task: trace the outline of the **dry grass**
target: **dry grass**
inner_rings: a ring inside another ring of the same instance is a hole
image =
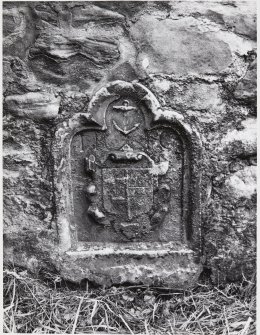
[[[8,267],[4,271],[4,332],[22,333],[67,334],[89,333],[118,334],[142,334],[146,335],[165,334],[178,334],[251,335],[255,334],[255,284],[249,282],[240,285],[230,284],[223,288],[200,284],[196,289],[185,292],[173,292],[165,289],[139,286],[131,287],[113,287],[108,289],[94,288],[85,287],[67,286],[59,277],[45,272],[44,280],[34,278],[25,271]]]

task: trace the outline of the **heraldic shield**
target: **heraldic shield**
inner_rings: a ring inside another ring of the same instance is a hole
[[[103,186],[104,208],[110,213],[115,213],[125,220],[130,220],[148,212],[151,208],[153,204],[153,186],[152,179],[153,177],[148,168],[102,168]]]
[[[102,168],[103,190],[103,204],[105,211],[111,214],[116,214],[112,223],[116,231],[121,233],[130,239],[138,238],[150,231],[150,222],[148,214],[153,205],[153,176],[149,168]]]

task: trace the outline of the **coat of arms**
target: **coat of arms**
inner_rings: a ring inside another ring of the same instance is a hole
[[[96,158],[93,154],[86,158],[86,169],[88,174],[92,176],[93,182],[99,183],[99,195],[97,195],[95,184],[88,186],[88,196],[90,204],[88,210],[88,214],[92,216],[97,223],[106,227],[111,227],[119,234],[128,240],[134,241],[139,239],[150,232],[153,227],[162,222],[168,210],[168,203],[170,190],[168,185],[158,185],[158,176],[166,174],[168,167],[168,162],[161,162],[156,164],[152,159],[145,151],[137,150],[127,144],[127,137],[136,131],[137,132],[142,119],[135,107],[130,106],[128,101],[124,100],[122,106],[114,106],[114,117],[108,117],[110,127],[113,126],[113,132],[119,132],[122,140],[123,145],[120,149],[107,151],[103,159],[102,163],[96,163]],[[159,202],[160,206],[156,200],[162,192],[169,194],[165,199],[161,198]],[[99,168],[99,182],[95,176],[97,165]],[[120,119],[120,113],[124,115]],[[127,119],[125,119],[127,113],[129,114]],[[135,122],[135,116],[137,119],[139,122]]]

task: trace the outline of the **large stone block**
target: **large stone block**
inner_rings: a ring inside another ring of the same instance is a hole
[[[44,92],[30,92],[25,94],[15,95],[11,95],[7,96],[5,100],[6,108],[10,113],[16,116],[25,116],[30,118],[41,119],[52,119],[57,117],[59,110],[60,102],[61,98],[52,93]]]
[[[171,18],[176,19],[183,16],[190,16],[198,18],[204,25],[205,29],[212,30],[218,30],[218,29],[231,31],[238,35],[241,35],[253,40],[256,40],[256,1],[240,1],[228,2],[210,1],[205,5],[204,1],[199,2],[195,1],[190,2],[184,1],[179,2],[172,2]]]
[[[178,76],[190,74],[211,74],[220,73],[226,69],[232,62],[231,52],[228,44],[218,38],[214,34],[200,31],[196,19],[190,17],[177,20],[173,20],[169,19],[161,20],[148,15],[144,15],[131,27],[131,35],[139,50],[137,61],[139,68],[149,73],[160,73],[173,74]]]
[[[59,86],[69,84],[87,88],[92,84],[100,80],[104,77],[104,70],[110,70],[120,59],[120,54],[119,45],[124,34],[123,25],[124,16],[114,12],[100,8],[91,4],[87,5],[82,3],[80,7],[72,2],[67,4],[59,3],[46,3],[32,4],[32,8],[38,15],[37,29],[38,29],[37,37],[29,50],[29,63],[35,74],[41,81],[54,84]],[[111,21],[115,23],[111,27]]]
[[[3,50],[5,55],[10,55],[19,57],[23,59],[26,57],[27,52],[28,48],[32,45],[36,37],[35,23],[33,19],[33,15],[32,11],[28,5],[24,2],[20,2],[16,4],[12,2],[6,2],[3,11],[3,18],[4,22],[3,29]]]

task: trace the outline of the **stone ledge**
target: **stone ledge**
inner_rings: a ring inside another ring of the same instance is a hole
[[[74,251],[70,251],[66,252],[66,255],[71,256],[75,256],[80,258],[96,256],[100,256],[121,255],[137,255],[146,256],[162,257],[168,255],[180,255],[193,254],[195,253],[191,250],[185,250],[187,249],[179,250],[172,250],[168,249],[160,250],[130,250],[128,249],[118,250],[110,248],[104,248],[100,250],[96,250]]]
[[[197,263],[194,254],[191,250],[175,251],[168,253],[164,253],[165,251],[160,255],[153,250],[148,251],[140,250],[139,253],[134,251],[129,252],[107,253],[103,255],[100,251],[84,252],[65,252],[62,257],[57,260],[62,277],[73,282],[78,282],[85,280],[94,282],[98,285],[108,287],[112,285],[127,284],[161,285],[175,289],[186,289],[193,286],[197,282],[202,270],[202,265]]]

